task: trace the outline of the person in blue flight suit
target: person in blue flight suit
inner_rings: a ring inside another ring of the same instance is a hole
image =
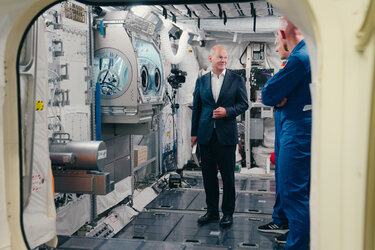
[[[309,249],[310,235],[309,199],[310,189],[310,165],[311,143],[311,125],[312,119],[311,102],[311,98],[309,86],[311,82],[311,75],[309,57],[307,49],[302,32],[291,22],[284,17],[281,22],[280,29],[281,37],[286,41],[288,49],[292,50],[283,68],[270,79],[262,90],[262,101],[265,105],[272,106],[279,105],[286,97],[287,101],[280,109],[280,114],[279,155],[278,159],[280,194],[280,198],[281,206],[287,218],[289,226],[289,232],[276,238],[276,242],[282,242],[286,239],[285,249],[295,249],[302,250]]]
[[[193,106],[191,136],[191,146],[198,142],[200,146],[201,162],[202,171],[207,207],[207,213],[197,219],[200,225],[208,223],[219,219],[219,188],[217,174],[217,165],[223,181],[223,198],[221,208],[223,216],[220,222],[220,226],[224,227],[232,225],[233,219],[233,215],[235,207],[235,180],[234,176],[235,160],[235,151],[238,140],[238,131],[236,117],[244,112],[248,109],[248,100],[244,78],[226,69],[228,55],[226,49],[220,45],[216,45],[211,50],[208,58],[212,66],[212,71],[202,76],[197,79],[194,93]]]
[[[281,206],[280,197],[280,184],[278,160],[279,156],[279,142],[281,126],[280,116],[281,112],[280,109],[287,103],[287,98],[284,97],[282,102],[274,107],[275,133],[275,174],[276,188],[275,201],[273,209],[272,220],[270,223],[258,227],[258,231],[269,233],[285,233],[289,231],[288,222],[287,218]],[[280,31],[278,33],[276,39],[276,45],[275,52],[279,53],[280,58],[281,60],[286,60],[290,54],[291,51],[288,49],[285,40],[282,39]],[[281,70],[284,67],[286,62],[283,61],[280,67]],[[258,98],[261,103],[262,101],[261,96]]]

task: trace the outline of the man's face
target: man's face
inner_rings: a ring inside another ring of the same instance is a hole
[[[214,73],[220,73],[226,68],[227,64],[228,55],[224,47],[217,47],[215,53],[211,56],[210,54],[209,58],[209,62],[210,61],[212,65],[212,69]]]
[[[282,60],[284,60],[289,57],[290,51],[287,50],[287,46],[285,42],[281,39],[281,35],[278,35],[276,38],[276,46],[275,50],[278,54],[279,53],[281,61]]]

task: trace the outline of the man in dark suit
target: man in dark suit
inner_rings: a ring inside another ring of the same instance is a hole
[[[219,168],[223,183],[223,194],[222,207],[223,216],[220,222],[220,226],[225,227],[232,224],[235,205],[235,182],[234,178],[235,158],[235,151],[238,141],[238,137],[236,117],[244,112],[248,109],[248,101],[245,83],[242,77],[226,69],[228,56],[227,52],[223,46],[217,45],[212,48],[208,58],[212,66],[212,71],[197,79],[194,94],[192,122],[191,137],[191,144],[199,143],[202,164],[202,173],[206,195],[207,213],[198,219],[198,224],[205,224],[219,219],[219,188],[217,174],[217,165]]]

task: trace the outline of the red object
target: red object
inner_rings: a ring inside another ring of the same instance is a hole
[[[270,160],[272,164],[275,164],[275,153],[273,152],[270,156]]]

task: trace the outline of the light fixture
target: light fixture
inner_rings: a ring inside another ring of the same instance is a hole
[[[146,14],[149,13],[149,8],[145,6],[135,6],[131,8],[131,12],[136,15],[140,17],[145,17]]]

